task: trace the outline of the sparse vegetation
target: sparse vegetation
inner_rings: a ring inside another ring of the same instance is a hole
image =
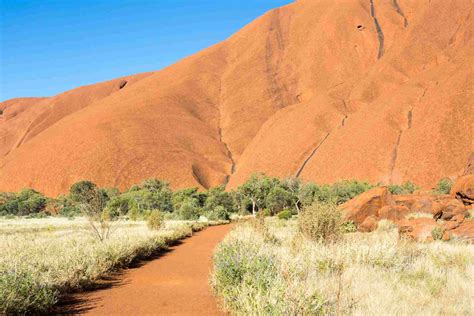
[[[242,315],[434,315],[442,314],[455,315],[467,315],[472,313],[472,303],[474,295],[474,244],[451,242],[418,243],[399,240],[397,229],[387,224],[372,233],[361,233],[345,234],[339,241],[332,243],[318,243],[302,236],[299,232],[297,220],[283,221],[272,218],[265,218],[265,228],[278,242],[266,240],[251,223],[240,223],[217,248],[214,255],[214,267],[211,280],[216,293],[222,298],[225,308],[233,314]]]
[[[357,227],[353,222],[343,222],[338,205],[373,187],[370,183],[351,180],[338,182],[332,185],[305,183],[293,178],[282,180],[257,173],[235,191],[229,192],[222,187],[201,191],[195,188],[172,191],[166,182],[154,179],[149,179],[122,192],[114,188],[101,188],[89,181],[81,181],[73,185],[69,193],[55,198],[49,198],[32,189],[25,189],[17,193],[0,193],[0,234],[3,238],[0,242],[0,302],[1,311],[14,313],[45,312],[66,292],[86,287],[99,277],[153,252],[205,225],[185,222],[191,220],[228,220],[233,213],[253,214],[257,217],[237,229],[245,234],[254,233],[256,240],[253,246],[233,233],[216,253],[216,267],[213,279],[215,288],[224,299],[228,308],[238,313],[263,314],[338,314],[364,311],[364,300],[347,289],[353,269],[361,269],[362,275],[369,273],[345,257],[358,253],[354,260],[367,255],[362,249],[385,247],[389,257],[395,251],[404,256],[405,245],[394,244],[396,230],[391,222],[380,222],[376,234],[385,240],[379,244],[355,232]],[[403,272],[396,270],[403,282],[413,285],[412,291],[419,291],[418,271]],[[369,262],[375,267],[384,266],[389,271],[394,267],[404,270],[405,266],[385,260],[381,253],[380,257]],[[451,283],[437,283],[437,273],[424,286],[439,294]],[[400,186],[392,186],[391,191],[396,194],[412,193],[416,188],[411,182]],[[438,186],[439,193],[448,191],[448,183],[443,180]],[[443,231],[432,231],[433,239],[441,239]],[[395,309],[391,304],[387,310],[403,313],[404,309]],[[379,277],[394,278],[377,270]],[[172,220],[183,220],[182,224],[170,225]],[[464,271],[473,271],[472,265],[463,266]],[[294,264],[290,271],[282,266],[286,264]],[[352,239],[351,234],[363,240],[359,242]],[[314,282],[309,286],[303,275]],[[232,255],[238,256],[233,263],[229,261]],[[472,256],[471,246],[464,246],[469,251]],[[428,216],[422,213],[409,216]],[[447,251],[457,251],[450,248],[442,248]],[[303,251],[308,257],[300,257]],[[416,269],[410,264],[407,269]]]
[[[163,227],[164,223],[164,219],[163,216],[159,210],[152,210],[149,215],[147,221],[147,225],[149,229],[154,230],[159,230]]]
[[[444,178],[439,181],[435,190],[434,191],[435,194],[449,194],[452,186],[453,184],[452,180],[448,178]]]
[[[388,186],[389,191],[393,194],[411,194],[417,190],[421,188],[417,186],[417,185],[409,181],[408,181],[400,185],[392,184]]]
[[[160,231],[147,229],[145,221],[135,222],[121,222],[115,226],[116,232],[102,242],[85,233],[88,229],[88,219],[78,218],[71,220],[58,218],[49,219],[24,219],[0,220],[0,290],[0,313],[15,314],[47,312],[65,293],[88,287],[97,279],[119,268],[127,266],[134,260],[149,256],[177,240],[186,237],[208,225],[208,222],[168,222]]]
[[[278,218],[283,220],[287,220],[291,219],[293,214],[292,214],[291,210],[285,209],[287,210],[284,210],[277,214]]]
[[[304,208],[300,213],[298,219],[298,227],[300,232],[308,239],[318,242],[335,242],[341,238],[343,231],[343,223],[341,211],[334,204],[314,203],[313,204]]]
[[[440,227],[435,227],[431,232],[431,233],[433,240],[441,240],[443,236],[444,232],[444,230]]]

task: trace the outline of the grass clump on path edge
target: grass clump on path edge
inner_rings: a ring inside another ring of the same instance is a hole
[[[277,241],[270,241],[250,222],[239,223],[216,248],[213,258],[213,270],[210,282],[226,310],[237,315],[319,315],[323,314],[388,315],[435,315],[440,314],[467,315],[474,313],[474,245],[460,242],[442,242],[422,243],[400,240],[396,228],[368,233],[346,233],[339,241],[328,243],[310,240],[298,231],[297,220],[286,221],[275,218],[265,218],[265,227]]]
[[[86,289],[99,279],[116,270],[127,267],[135,260],[143,259],[165,249],[174,244],[179,240],[190,236],[195,232],[214,224],[222,224],[218,222],[189,222],[181,223],[175,222],[159,232],[146,229],[146,223],[128,223],[117,229],[109,240],[101,242],[89,237],[86,232],[75,229],[70,231],[60,230],[29,234],[22,233],[4,235],[0,245],[1,254],[0,261],[0,314],[44,313],[49,311],[64,295],[79,290]]]

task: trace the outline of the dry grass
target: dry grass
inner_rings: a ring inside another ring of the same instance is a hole
[[[208,225],[207,223],[168,221],[162,230],[156,231],[147,229],[146,222],[120,222],[115,225],[111,237],[102,242],[93,237],[88,228],[88,222],[84,219],[69,220],[60,218],[49,218],[47,219],[30,219],[0,220],[0,313],[44,312],[49,310],[60,298],[62,294],[89,286],[97,279],[116,269],[126,266],[135,259],[148,256],[179,239],[183,238]]]
[[[452,242],[417,243],[399,240],[397,230],[388,223],[381,229],[369,234],[356,233],[346,234],[343,239],[335,243],[319,243],[310,241],[297,232],[296,221],[283,221],[276,219],[267,219],[266,224],[269,231],[279,242],[266,242],[264,237],[252,225],[244,223],[238,225],[219,246],[215,253],[212,283],[217,293],[223,300],[225,307],[236,315],[308,315],[323,314],[386,315],[472,315],[474,310],[474,245]]]

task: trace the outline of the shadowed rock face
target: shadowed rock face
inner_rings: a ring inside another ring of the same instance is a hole
[[[473,150],[472,75],[472,5],[470,1],[302,0],[267,13],[225,41],[158,72],[135,75],[72,90],[50,98],[8,100],[0,105],[0,190],[17,190],[28,185],[53,196],[66,191],[72,183],[87,178],[103,186],[117,186],[123,189],[146,178],[155,177],[169,180],[175,188],[192,186],[207,187],[227,183],[230,189],[246,180],[251,173],[259,171],[275,176],[297,176],[305,180],[333,182],[339,179],[355,178],[384,183],[398,183],[410,180],[426,187],[432,186],[441,178],[457,175]]]

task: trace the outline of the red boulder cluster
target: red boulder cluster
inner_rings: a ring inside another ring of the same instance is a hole
[[[392,195],[386,187],[378,187],[368,191],[341,205],[346,220],[353,221],[361,232],[369,232],[376,229],[379,221],[384,219],[392,221],[398,227],[400,235],[419,241],[429,241],[439,238],[445,240],[456,239],[474,242],[474,219],[469,219],[469,209],[474,207],[474,186],[473,175],[466,175],[459,178],[454,185],[451,194],[441,195],[429,194],[425,192],[408,195]]]

